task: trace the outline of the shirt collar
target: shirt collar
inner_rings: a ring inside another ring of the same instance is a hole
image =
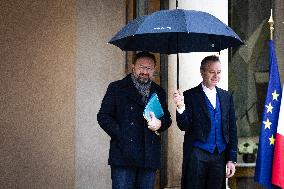
[[[210,89],[203,84],[203,81],[201,84],[204,92],[207,94],[212,94],[210,95],[216,94],[216,87],[215,87],[212,89]]]

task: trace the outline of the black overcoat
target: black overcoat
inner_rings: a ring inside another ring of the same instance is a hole
[[[128,166],[132,166],[146,168],[153,168],[155,169],[160,168],[161,150],[161,145],[160,136],[156,135],[155,133],[147,128],[147,123],[143,116],[143,112],[145,107],[145,103],[143,103],[142,98],[138,91],[135,87],[131,78],[131,74],[121,80],[111,83],[108,87],[102,102],[101,107],[97,115],[97,119],[100,126],[111,138],[110,142],[109,159],[108,161],[109,165]],[[160,86],[153,82],[152,83],[150,89],[150,95],[155,92],[158,96],[164,112],[164,116],[160,118],[162,125],[158,132],[164,132],[171,124],[171,118],[166,103],[166,95],[164,90]]]

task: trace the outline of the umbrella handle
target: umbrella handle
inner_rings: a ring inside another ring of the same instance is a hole
[[[177,89],[179,89],[179,55],[177,52]]]

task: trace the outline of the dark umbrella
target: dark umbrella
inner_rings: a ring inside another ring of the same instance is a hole
[[[156,52],[164,54],[170,54],[194,52],[219,52],[224,49],[241,45],[244,43],[232,29],[211,14],[205,12],[192,10],[175,9],[173,10],[163,10],[155,12],[149,15],[139,17],[130,22],[119,31],[109,42],[110,43],[117,46],[124,51],[143,51]],[[177,76],[179,79],[179,66],[178,55],[177,58]]]

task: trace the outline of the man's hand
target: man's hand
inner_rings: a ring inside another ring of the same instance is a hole
[[[236,171],[235,166],[235,164],[233,162],[229,161],[226,166],[227,166],[226,178],[230,178],[231,177],[235,174],[235,169]]]
[[[151,121],[148,122],[148,128],[152,131],[157,131],[161,126],[161,121],[155,117],[154,113],[152,112],[150,112]]]
[[[173,98],[174,96],[174,101],[178,108],[182,108],[184,105],[184,97],[182,91],[178,89],[178,91],[177,89],[174,93],[174,95]]]

